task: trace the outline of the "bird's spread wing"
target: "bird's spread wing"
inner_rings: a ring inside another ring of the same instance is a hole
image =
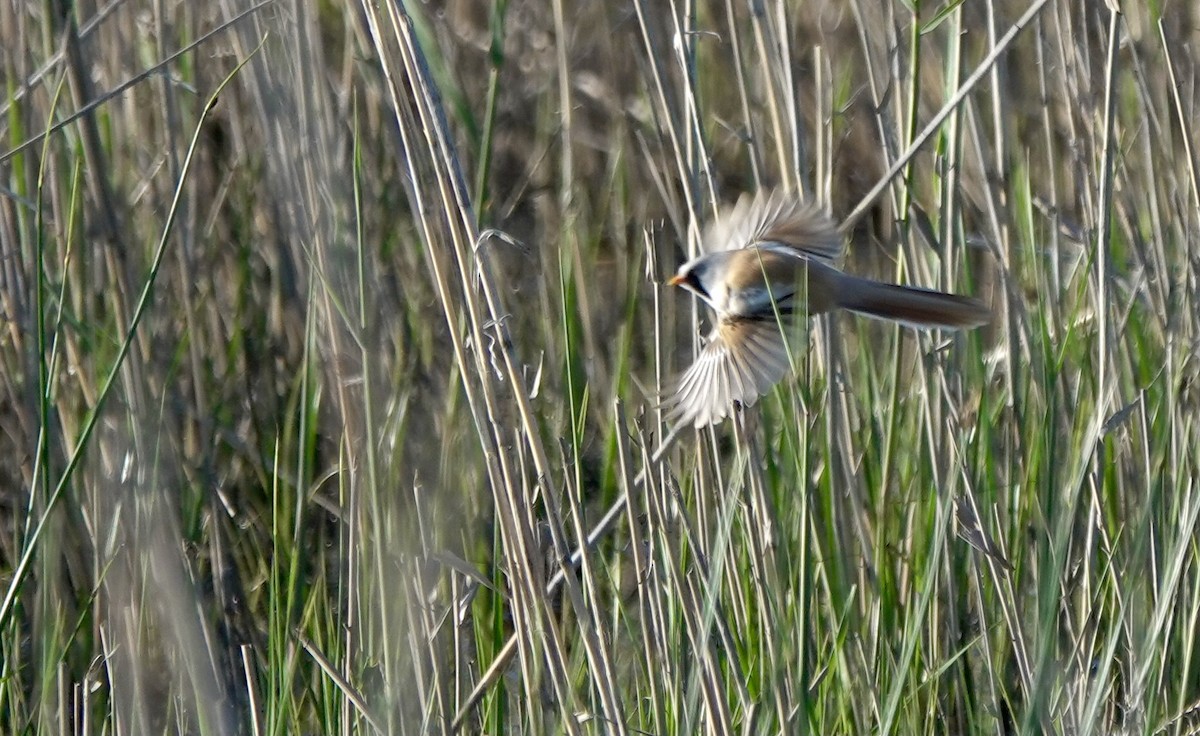
[[[710,341],[690,368],[681,376],[669,401],[668,419],[674,423],[689,424],[699,428],[719,422],[731,413],[734,403],[750,406],[788,373],[790,365],[786,343],[780,323],[772,319],[750,320],[723,320],[712,335]]]
[[[782,190],[771,192],[760,192],[755,195],[743,194],[735,206],[726,210],[706,228],[703,237],[704,252],[733,250],[756,246],[775,248],[831,265],[842,256],[843,242],[835,224],[815,203],[803,201],[795,195]]]

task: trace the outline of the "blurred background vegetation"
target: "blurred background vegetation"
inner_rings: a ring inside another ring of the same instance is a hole
[[[1196,522],[1200,506],[1200,193],[1195,138],[1200,10],[1192,2],[651,1],[539,0],[168,2],[50,0],[0,4],[0,591],[0,731],[7,733],[1195,733],[1200,726],[1200,566]],[[735,422],[670,437],[657,403],[699,343],[705,317],[689,297],[659,285],[696,246],[700,228],[741,192],[779,186],[820,201],[846,223],[848,271],[981,296],[995,308],[995,324],[966,335],[923,334],[842,315],[815,320],[795,376]]]

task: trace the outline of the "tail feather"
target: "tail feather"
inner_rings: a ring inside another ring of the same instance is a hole
[[[852,276],[845,276],[845,280],[837,291],[836,297],[838,306],[863,315],[895,321],[921,328],[965,329],[987,324],[991,319],[991,310],[982,302],[973,298],[932,290],[873,281]]]

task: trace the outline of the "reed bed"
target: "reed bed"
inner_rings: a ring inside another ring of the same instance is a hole
[[[51,1],[0,5],[0,324],[0,733],[761,734],[1200,733],[1200,536],[1200,189],[1196,145],[1200,12],[1190,3],[807,2],[497,0],[155,3]],[[848,271],[978,296],[992,305],[995,322],[971,333],[918,332],[839,314],[811,321],[795,352],[795,376],[732,420],[703,432],[669,426],[660,401],[701,344],[708,317],[687,293],[662,286],[722,204],[769,186],[822,202],[844,225]]]

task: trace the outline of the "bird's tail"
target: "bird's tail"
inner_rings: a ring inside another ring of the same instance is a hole
[[[938,291],[878,282],[844,274],[835,297],[839,307],[871,317],[895,321],[919,328],[962,329],[976,327],[991,321],[991,311],[983,302],[972,298]]]

